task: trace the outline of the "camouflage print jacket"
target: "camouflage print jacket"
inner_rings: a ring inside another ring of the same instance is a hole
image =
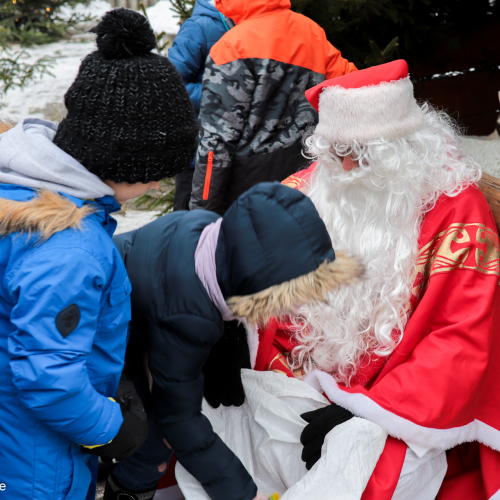
[[[204,208],[222,214],[236,198],[254,184],[266,181],[280,181],[304,167],[305,159],[301,156],[302,138],[306,129],[315,127],[318,115],[305,99],[304,92],[327,78],[333,78],[356,70],[354,65],[341,57],[341,53],[327,41],[324,31],[313,21],[290,10],[290,0],[216,0],[216,6],[222,13],[236,22],[237,26],[223,36],[212,49],[208,58],[204,75],[200,116],[201,135],[194,177],[190,208]]]

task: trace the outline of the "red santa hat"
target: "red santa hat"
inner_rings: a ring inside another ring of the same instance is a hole
[[[328,80],[308,90],[306,96],[309,102],[319,112],[319,121],[315,133],[333,144],[350,144],[354,141],[361,143],[377,139],[391,139],[407,135],[417,130],[422,124],[423,114],[414,97],[412,84],[409,78],[408,66],[405,60],[398,60],[393,62],[350,73],[343,76]]]

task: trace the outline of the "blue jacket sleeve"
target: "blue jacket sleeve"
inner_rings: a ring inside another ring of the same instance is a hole
[[[180,29],[168,54],[169,59],[174,64],[181,75],[185,84],[196,113],[200,111],[202,83],[202,78],[208,53],[208,47],[206,38],[200,26],[195,21],[187,19],[183,24]]]
[[[97,392],[89,380],[85,356],[91,351],[99,317],[102,288],[105,282],[105,274],[99,261],[83,249],[75,248],[54,254],[54,248],[34,252],[22,263],[21,267],[7,276],[10,293],[15,303],[10,320],[17,328],[7,339],[13,380],[21,400],[47,426],[76,443],[89,446],[108,443],[115,437],[123,421],[120,406]],[[76,305],[80,312],[80,319],[75,329],[68,334],[64,329],[56,325],[57,314],[72,304]]]
[[[210,347],[220,339],[221,333],[217,324],[199,316],[184,314],[170,317],[149,334],[149,365],[153,378],[153,402],[155,416],[166,438],[172,446],[180,463],[200,482],[212,500],[252,500],[257,492],[257,488],[251,477],[241,462],[213,430],[209,421],[201,412],[204,387],[202,369],[210,351]]]

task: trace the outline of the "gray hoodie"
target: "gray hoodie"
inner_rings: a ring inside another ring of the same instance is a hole
[[[52,143],[58,126],[49,121],[33,118],[21,120],[15,127],[0,135],[0,183],[20,185],[38,189],[45,189],[56,192],[62,192],[81,199],[89,199],[98,198],[108,195],[114,195],[114,191],[77,161]]]

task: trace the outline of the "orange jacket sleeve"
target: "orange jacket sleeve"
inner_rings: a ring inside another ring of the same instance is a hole
[[[358,70],[353,63],[342,57],[341,52],[337,49],[329,42],[325,39],[325,43],[326,65],[326,69],[325,76],[327,80],[347,74]]]

